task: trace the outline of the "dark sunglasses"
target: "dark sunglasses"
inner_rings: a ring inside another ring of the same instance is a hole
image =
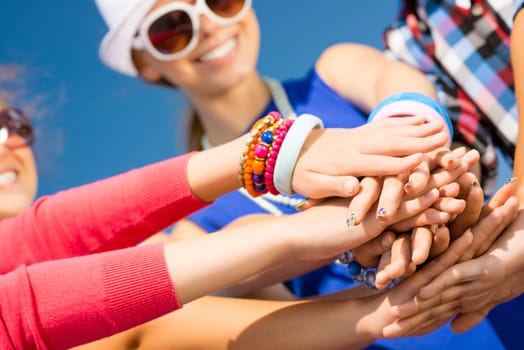
[[[196,0],[195,4],[177,1],[170,3],[157,9],[146,16],[139,29],[138,34],[133,44],[134,49],[147,49],[155,58],[165,61],[178,59],[188,54],[197,45],[200,28],[200,15],[204,14],[209,18],[222,25],[229,25],[237,22],[246,15],[251,7],[252,0]]]
[[[0,111],[0,143],[10,148],[29,146],[34,143],[34,134],[32,125],[26,114],[21,110],[14,108],[6,108]]]

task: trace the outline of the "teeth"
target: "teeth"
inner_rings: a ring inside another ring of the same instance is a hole
[[[16,180],[17,176],[15,172],[13,171],[10,171],[0,174],[0,185],[5,185],[13,183]]]
[[[207,61],[224,57],[232,51],[236,44],[236,40],[237,39],[233,38],[226,42],[222,45],[203,55],[200,58],[201,61]]]

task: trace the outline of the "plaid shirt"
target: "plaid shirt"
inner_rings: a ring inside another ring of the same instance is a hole
[[[483,186],[489,193],[495,185],[497,165],[495,146],[499,147],[511,162],[512,161],[518,132],[518,119],[513,77],[509,50],[510,32],[515,12],[522,7],[524,0],[404,0],[398,19],[385,33],[385,44],[389,55],[415,66],[427,75],[437,88],[440,101],[447,106],[454,123],[456,139],[471,146],[480,152],[483,172]]]

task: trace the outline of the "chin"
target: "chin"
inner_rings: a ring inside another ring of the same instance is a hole
[[[4,219],[16,216],[26,209],[31,205],[32,201],[28,198],[24,196],[15,196],[11,195],[7,196],[3,195],[0,195],[0,219]],[[8,203],[10,205],[3,205]]]

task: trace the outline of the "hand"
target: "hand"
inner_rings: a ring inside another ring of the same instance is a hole
[[[358,306],[367,310],[367,315],[362,317],[359,322],[359,328],[364,329],[371,334],[373,338],[391,337],[413,335],[407,331],[402,333],[398,332],[394,333],[388,331],[387,327],[391,325],[395,325],[396,319],[392,311],[395,305],[401,304],[414,297],[418,292],[421,287],[427,284],[446,269],[456,263],[458,259],[468,247],[472,240],[472,234],[470,232],[465,234],[451,244],[449,248],[442,255],[428,263],[426,266],[398,284],[393,288],[382,293],[361,299],[362,303]],[[414,329],[410,329],[414,333],[418,330]]]
[[[318,260],[333,257],[373,239],[380,235],[385,230],[385,224],[376,220],[374,211],[369,212],[358,225],[348,226],[345,219],[347,208],[347,199],[335,199],[324,201],[316,206],[291,216],[288,220],[298,220],[304,229],[296,233],[296,245],[303,247],[304,260]],[[408,217],[418,221],[423,225],[443,223],[449,220],[449,215],[427,215],[426,211],[438,198],[438,190],[434,189],[423,196],[401,202],[397,211],[392,219],[393,222],[406,220]]]
[[[439,121],[428,123],[421,117],[403,117],[399,118],[387,118],[382,121],[372,123],[353,129],[315,129],[311,132],[302,148],[295,169],[292,182],[292,186],[295,191],[312,198],[320,198],[334,196],[347,197],[355,194],[355,184],[353,176],[375,176],[394,175],[411,171],[421,162],[423,157],[422,153],[435,149],[445,144],[446,138],[443,122]]]
[[[418,326],[423,318],[426,323],[441,319],[444,314],[459,313],[458,317],[452,322],[453,329],[458,332],[466,331],[482,320],[490,309],[500,303],[511,299],[520,294],[522,290],[519,280],[523,277],[517,272],[513,274],[507,272],[512,260],[516,260],[524,252],[512,251],[512,258],[505,257],[510,248],[512,237],[518,242],[519,238],[514,238],[515,232],[522,224],[522,217],[508,228],[505,227],[515,218],[518,208],[518,200],[514,197],[510,197],[500,206],[493,209],[472,228],[474,240],[469,249],[464,252],[463,256],[470,254],[477,249],[475,239],[491,235],[497,235],[506,228],[504,235],[499,238],[487,253],[473,260],[463,262],[449,268],[441,274],[433,281],[421,289],[418,296],[410,301],[398,306],[393,309],[394,316],[402,319],[396,325],[391,334],[399,334]],[[517,242],[516,248],[522,250]]]
[[[414,271],[413,267],[421,264],[429,258],[441,254],[448,246],[450,242],[450,232],[447,227],[425,226],[415,220],[419,218],[410,218],[387,227],[392,231],[399,232],[412,231],[411,239],[407,240],[404,235],[397,243],[390,243],[392,232],[384,234],[383,240],[379,242],[375,240],[354,249],[353,253],[358,262],[364,266],[378,266],[376,284],[377,288],[384,288],[394,279],[407,276]],[[451,153],[441,149],[431,160],[428,165],[434,172],[425,183],[426,189],[432,186],[439,186],[441,198],[433,205],[433,209],[426,210],[424,215],[442,215],[446,212],[450,215],[458,215],[468,208],[467,204],[476,203],[479,197],[474,197],[465,202],[462,198],[467,198],[468,191],[476,181],[474,175],[466,172],[470,167],[478,161],[478,154],[475,150],[467,153],[461,148]],[[357,219],[357,223],[362,210],[368,210],[371,203],[377,199],[380,187],[379,180],[375,178],[364,178],[361,182],[361,192],[352,199],[349,210]],[[388,202],[393,204],[396,199],[390,198],[398,197],[402,187],[394,183],[398,178],[390,180],[391,187],[384,186],[380,195],[379,203]],[[386,245],[395,246],[395,252],[386,252]],[[434,166],[444,164],[449,170],[444,169],[441,165],[438,169]],[[467,222],[461,218],[460,222]]]

